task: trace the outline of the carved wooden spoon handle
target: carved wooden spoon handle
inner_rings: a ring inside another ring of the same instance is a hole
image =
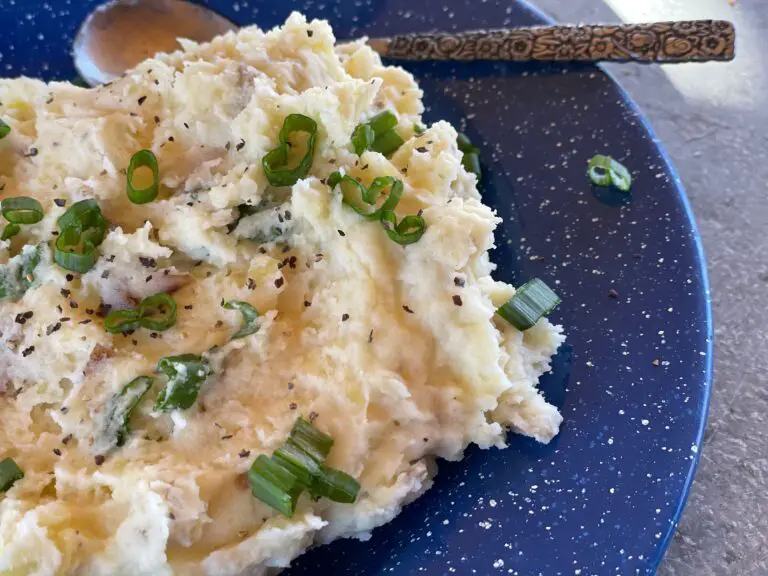
[[[390,38],[370,39],[369,44],[384,57],[402,60],[458,60],[463,61],[480,60],[590,62],[610,61],[617,62],[647,62],[666,63],[720,61],[733,60],[735,53],[735,30],[732,23],[724,21],[701,20],[642,24],[557,26],[550,26],[453,33],[434,33],[401,35]]]

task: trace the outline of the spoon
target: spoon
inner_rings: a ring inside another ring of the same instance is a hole
[[[732,23],[724,21],[700,20],[643,24],[558,25],[469,32],[409,34],[369,40],[369,45],[383,57],[396,60],[487,60],[565,62],[626,62],[663,63],[727,61],[735,57],[735,30]],[[170,52],[179,49],[177,38],[188,38],[197,42],[206,42],[218,35],[238,28],[234,23],[206,7],[182,0],[114,0],[95,9],[86,19],[77,34],[73,51],[75,66],[85,81],[92,86],[111,81],[139,63],[159,52]]]

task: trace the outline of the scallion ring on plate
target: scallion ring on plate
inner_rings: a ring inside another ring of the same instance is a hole
[[[315,141],[317,134],[317,123],[309,117],[299,114],[290,114],[285,119],[279,134],[279,144],[262,158],[262,165],[269,183],[274,186],[291,186],[308,174],[313,161]],[[288,140],[293,133],[305,133],[307,137],[305,142],[303,155],[299,154],[291,158],[291,152],[295,145]]]
[[[10,197],[2,200],[2,214],[5,219],[14,224],[33,224],[38,222],[43,219],[43,208],[39,201],[33,198],[21,196],[23,197]]]
[[[407,245],[417,242],[424,234],[426,227],[424,219],[418,215],[411,215],[404,217],[398,224],[396,214],[392,211],[384,211],[381,216],[381,223],[391,240],[401,245]]]
[[[8,223],[3,229],[1,237],[0,235],[0,240],[7,240],[16,235],[21,231],[21,226],[17,224],[13,223]]]
[[[127,194],[130,201],[135,204],[146,204],[156,199],[159,191],[159,167],[157,158],[153,152],[144,148],[132,155],[127,171]],[[150,185],[144,188],[135,188],[134,183],[135,171],[141,167],[146,167],[150,169],[152,173],[152,181]]]
[[[104,320],[105,328],[109,333],[125,333],[133,331],[140,327],[140,321],[138,310],[134,309],[123,309],[119,310],[114,310],[109,313]]]
[[[529,281],[519,288],[511,299],[497,309],[497,314],[519,330],[524,331],[532,327],[543,317],[550,313],[562,300],[540,279],[535,278]]]
[[[91,239],[85,238],[83,232],[79,226],[71,226],[61,231],[55,243],[54,252],[54,259],[58,265],[67,270],[82,273],[86,273],[92,268],[96,261],[98,256],[95,245]]]
[[[260,326],[259,319],[259,313],[257,309],[247,302],[243,301],[234,301],[228,301],[223,303],[223,307],[230,310],[235,310],[240,312],[243,320],[243,324],[239,330],[232,335],[231,339],[238,339],[252,334],[258,331]]]
[[[166,330],[174,325],[176,321],[177,311],[177,306],[172,296],[164,292],[160,292],[146,298],[141,301],[138,311],[138,319],[140,326],[155,331],[162,331]]]
[[[609,156],[601,155],[596,155],[588,161],[588,176],[594,185],[603,187],[612,186],[624,192],[628,192],[632,185],[632,177],[626,167]]]
[[[2,120],[0,118],[0,139],[2,139],[8,135],[11,131],[11,129],[9,125]]]

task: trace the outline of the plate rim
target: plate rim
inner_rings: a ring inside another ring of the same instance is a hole
[[[690,229],[693,252],[697,263],[698,273],[701,279],[701,290],[704,302],[706,346],[704,351],[706,355],[704,378],[701,384],[703,391],[702,404],[698,412],[699,420],[694,443],[695,448],[675,510],[649,567],[656,573],[670,545],[690,496],[697,471],[700,463],[704,438],[709,417],[712,393],[714,357],[714,327],[710,285],[707,262],[705,252],[693,209],[679,174],[667,150],[651,124],[650,120],[630,94],[617,79],[615,75],[599,63],[594,68],[608,78],[628,109],[646,132],[672,179],[675,191]],[[514,0],[524,9],[548,25],[555,25],[559,21],[529,0]]]

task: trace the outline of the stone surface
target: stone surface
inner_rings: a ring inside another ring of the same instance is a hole
[[[538,5],[561,21],[617,21],[617,12],[628,19],[642,12],[643,19],[723,17],[736,21],[739,39],[737,62],[719,67],[672,71],[672,78],[659,67],[617,66],[610,68],[647,114],[680,173],[694,209],[708,259],[715,321],[716,344],[714,390],[702,459],[691,496],[676,535],[659,572],[660,576],[755,576],[768,574],[768,491],[768,445],[762,432],[768,427],[768,380],[764,368],[768,342],[768,196],[765,183],[768,178],[768,99],[766,88],[768,37],[759,33],[768,27],[768,11],[764,0],[739,0],[732,5],[726,0],[669,0],[662,4],[653,0],[606,0],[616,11],[601,0],[539,0]],[[632,3],[645,4],[639,11]]]

